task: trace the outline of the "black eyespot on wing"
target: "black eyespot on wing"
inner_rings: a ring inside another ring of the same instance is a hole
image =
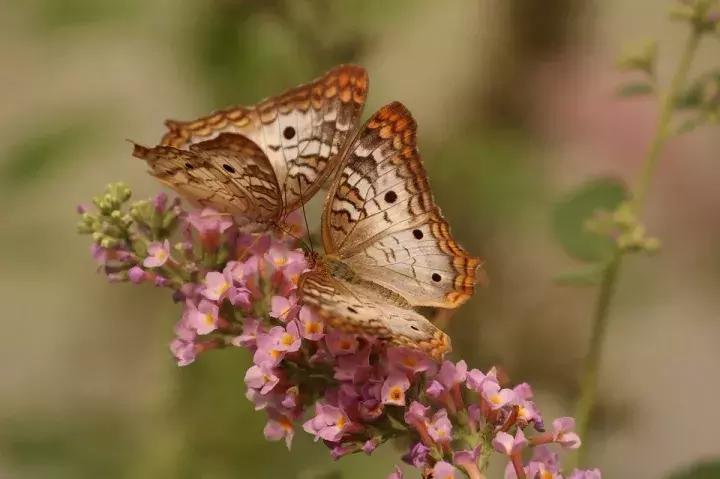
[[[410,328],[415,331],[419,331],[418,332],[420,331],[418,327],[414,325],[411,325]]]
[[[191,162],[186,162],[185,165],[185,167],[189,170],[193,169],[194,167],[195,166],[190,163]]]
[[[353,308],[348,306],[347,309],[350,312],[354,314],[358,314],[358,311],[357,310]]]
[[[293,127],[289,126],[283,130],[283,134],[284,138],[289,140],[293,138],[295,136],[296,132],[296,131]]]
[[[230,173],[234,173],[237,171],[233,167],[227,164],[223,164],[223,169],[224,169]]]
[[[392,190],[387,192],[384,196],[384,200],[388,203],[394,203],[397,199],[397,194],[393,191]]]
[[[424,236],[422,231],[418,229],[414,229],[416,230],[413,230],[413,236],[417,239],[419,240],[423,238],[423,236]]]
[[[433,273],[431,278],[432,278],[433,281],[437,282],[441,281],[442,278],[441,277],[438,273]]]

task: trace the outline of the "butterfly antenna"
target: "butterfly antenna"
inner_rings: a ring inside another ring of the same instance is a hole
[[[242,261],[246,254],[256,245],[259,240],[259,239],[264,235],[260,234],[255,237],[255,238],[252,243],[248,246],[238,258],[237,261]]]
[[[310,244],[310,252],[314,254],[314,248],[313,250],[312,240],[311,236],[305,208],[305,204],[303,196],[301,183],[301,179],[298,175],[298,183],[300,192],[301,204],[302,211],[304,220],[306,227],[306,233],[308,236],[308,240]]]

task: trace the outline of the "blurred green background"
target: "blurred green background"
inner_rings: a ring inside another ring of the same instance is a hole
[[[421,149],[437,199],[463,246],[484,258],[491,283],[451,319],[454,356],[484,370],[495,364],[505,367],[513,381],[533,384],[546,418],[571,414],[596,289],[554,285],[555,275],[577,266],[552,237],[551,216],[556,201],[589,179],[611,175],[632,183],[657,119],[657,108],[651,99],[616,100],[613,92],[624,76],[614,72],[614,58],[622,45],[655,36],[660,42],[659,78],[666,80],[675,64],[686,27],[666,21],[666,2],[655,0],[449,0],[195,0],[31,0],[0,3],[0,95],[0,196],[5,202],[0,228],[4,339],[0,354],[0,478],[344,478],[386,477],[399,454],[388,444],[371,457],[359,456],[332,462],[327,451],[299,432],[292,451],[263,439],[264,413],[255,413],[244,395],[243,375],[250,358],[240,350],[206,354],[188,368],[178,369],[167,347],[179,311],[164,290],[109,284],[95,270],[86,239],[75,234],[75,206],[101,192],[107,182],[125,180],[140,199],[160,189],[131,155],[126,138],[151,145],[159,141],[165,118],[190,119],[232,104],[248,104],[319,75],[335,64],[354,61],[369,69],[371,84],[366,116],[393,99],[404,102],[418,119]],[[720,454],[717,432],[720,420],[713,407],[720,393],[719,249],[718,131],[707,128],[671,141],[656,176],[644,217],[650,232],[664,241],[659,256],[632,256],[619,285],[600,380],[599,407],[590,437],[585,437],[589,465],[602,468],[605,477],[659,478],[700,458]],[[699,72],[719,62],[717,40],[704,45],[693,70]],[[311,223],[319,223],[318,200],[308,209]]]

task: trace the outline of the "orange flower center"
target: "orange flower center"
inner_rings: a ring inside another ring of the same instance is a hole
[[[397,401],[401,400],[403,397],[403,392],[401,388],[396,386],[396,387],[391,388],[389,395],[392,400]]]
[[[308,322],[310,323],[306,323],[305,327],[306,333],[311,334],[317,333],[321,333],[322,331],[322,326],[320,323],[316,322]]]
[[[288,347],[292,345],[294,341],[295,338],[290,334],[286,332],[286,333],[283,334],[281,338],[280,343]]]

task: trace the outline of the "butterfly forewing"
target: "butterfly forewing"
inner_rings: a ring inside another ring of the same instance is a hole
[[[254,142],[240,135],[224,133],[214,139],[194,144],[187,150],[166,146],[150,148],[135,144],[133,156],[147,161],[150,174],[166,185],[172,188],[196,206],[207,207],[235,216],[239,226],[259,227],[279,221],[282,210],[282,196],[274,172],[266,155]]]
[[[191,144],[210,139],[224,132],[239,133],[255,142],[269,159],[283,195],[284,212],[288,213],[299,207],[317,192],[333,169],[332,159],[342,152],[358,124],[364,107],[368,86],[368,76],[363,68],[352,65],[343,65],[331,70],[317,80],[291,89],[278,96],[269,98],[251,107],[239,107],[218,111],[206,117],[190,122],[169,121],[165,123],[169,130],[161,141],[163,145],[184,148]]]
[[[480,260],[471,256],[455,242],[444,219],[434,201],[416,143],[416,122],[402,103],[394,102],[380,109],[360,130],[350,147],[326,200],[323,216],[323,240],[326,251],[344,259],[357,275],[398,293],[414,306],[456,307],[464,303],[473,293]]]

